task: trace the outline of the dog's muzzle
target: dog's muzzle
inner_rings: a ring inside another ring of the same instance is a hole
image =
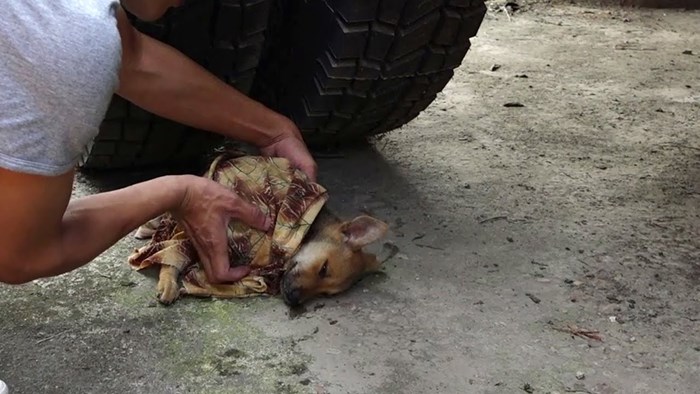
[[[280,292],[285,303],[290,306],[298,306],[301,302],[302,294],[301,289],[295,283],[294,279],[296,276],[292,271],[288,271],[283,278]]]

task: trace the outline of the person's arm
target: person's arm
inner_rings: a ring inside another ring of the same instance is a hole
[[[162,17],[167,11],[170,8],[179,7],[189,0],[121,0],[120,4],[141,20],[149,22],[153,22]]]
[[[251,99],[219,79],[177,50],[137,31],[129,22],[123,9],[119,9],[118,24],[122,40],[122,65],[120,73],[120,83],[117,94],[148,111],[183,124],[218,133],[230,138],[251,143],[261,148],[265,154],[285,156],[314,180],[316,176],[316,165],[305,145],[296,125],[288,118]]]
[[[244,269],[231,269],[228,259],[225,226],[231,218],[238,218],[257,228],[266,229],[271,223],[260,211],[217,184],[207,179],[190,175],[161,177],[118,190],[70,200],[73,180],[73,172],[55,177],[37,176],[0,169],[0,219],[4,226],[0,238],[0,282],[20,284],[39,278],[60,275],[88,263],[138,226],[166,211],[174,212],[193,236],[193,240],[202,260],[207,276],[215,282],[237,281],[249,272]]]

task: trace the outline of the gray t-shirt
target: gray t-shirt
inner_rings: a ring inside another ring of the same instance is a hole
[[[7,0],[0,5],[0,167],[20,172],[43,175],[57,175],[72,170],[80,156],[97,133],[114,91],[117,87],[121,55],[121,41],[116,22],[117,0]]]

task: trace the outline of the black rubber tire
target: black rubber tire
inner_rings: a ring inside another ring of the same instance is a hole
[[[327,146],[359,139],[393,130],[409,122],[428,106],[453,76],[453,69],[459,66],[471,45],[470,38],[476,35],[486,12],[484,0],[409,0],[397,1],[377,0],[360,2],[341,0],[310,1],[302,0],[277,1],[273,14],[275,22],[269,26],[272,32],[251,95],[272,108],[290,117],[300,128],[310,146]]]
[[[130,15],[131,20],[137,29],[152,37],[171,45],[243,93],[248,93],[255,79],[256,71],[263,49],[272,0],[193,0],[181,7],[168,12],[161,20],[151,23],[142,22]],[[98,135],[79,163],[82,169],[111,169],[137,167],[158,164],[174,164],[197,160],[222,142],[223,138],[215,134],[190,128],[154,115],[118,97],[114,96]]]
[[[486,11],[483,0],[368,0],[360,2],[341,0],[192,0],[189,4],[154,24],[132,20],[138,29],[175,47],[236,88],[289,117],[299,126],[308,144],[313,148],[326,147],[390,131],[408,123],[429,105],[449,81],[470,47],[470,38],[476,35]],[[157,117],[115,96],[93,147],[86,154],[82,165],[83,169],[104,169],[180,163],[199,159],[224,141],[214,134],[189,128]]]

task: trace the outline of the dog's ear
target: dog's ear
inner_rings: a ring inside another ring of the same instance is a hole
[[[342,227],[342,231],[345,237],[345,241],[352,249],[357,250],[382,238],[388,232],[388,225],[382,221],[366,215],[362,215],[357,217],[351,221],[345,223]]]

